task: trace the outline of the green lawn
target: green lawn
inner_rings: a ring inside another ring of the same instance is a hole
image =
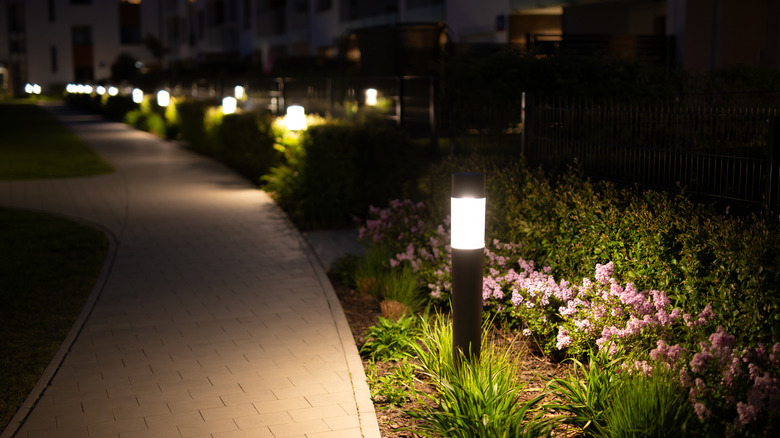
[[[76,222],[43,214],[0,208],[0,328],[0,431],[5,427],[38,380],[77,318],[99,275],[109,246],[106,236],[100,231]],[[0,108],[0,180],[33,179],[86,176],[109,172],[111,168],[45,111],[33,105],[2,102]]]
[[[0,166],[0,180],[21,180],[74,177],[96,175],[112,172],[112,168],[71,132],[66,129],[58,120],[41,107],[21,101],[0,102]]]

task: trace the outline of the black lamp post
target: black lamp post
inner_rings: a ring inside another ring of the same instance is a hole
[[[485,175],[481,173],[457,173],[452,175],[451,237],[452,259],[452,301],[453,323],[453,351],[455,364],[459,363],[461,353],[469,358],[479,358],[481,347],[483,264],[484,260],[485,220],[486,203],[485,194]]]

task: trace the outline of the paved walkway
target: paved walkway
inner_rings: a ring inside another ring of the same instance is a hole
[[[113,174],[91,178],[0,183],[0,204],[72,216],[104,228],[114,241],[109,261],[80,322],[32,395],[2,437],[162,437],[297,437],[322,438],[379,437],[379,431],[358,353],[338,300],[312,250],[268,196],[218,164],[144,133],[55,105],[50,109],[118,170]]]

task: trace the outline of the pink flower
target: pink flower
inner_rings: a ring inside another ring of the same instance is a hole
[[[718,326],[716,332],[712,334],[709,338],[713,348],[719,350],[724,350],[729,349],[733,346],[735,341],[735,337],[729,334],[724,330],[722,326]]]
[[[568,331],[564,329],[560,328],[557,338],[556,349],[561,350],[571,345],[572,339],[568,335]]]
[[[741,402],[737,403],[737,409],[739,422],[743,425],[747,425],[755,419],[757,415],[757,410],[755,406]]]
[[[709,352],[704,351],[702,352],[696,353],[690,362],[691,370],[696,373],[701,372],[706,366],[709,361],[712,357]]]
[[[605,265],[599,264],[596,265],[595,276],[596,280],[603,284],[607,284],[614,271],[614,265],[611,261]]]
[[[698,402],[693,405],[695,413],[696,413],[700,420],[704,420],[709,417],[710,413],[709,409],[701,403]]]

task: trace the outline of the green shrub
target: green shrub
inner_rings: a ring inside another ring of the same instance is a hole
[[[216,139],[218,146],[217,156],[224,162],[234,168],[252,181],[258,181],[262,175],[267,174],[271,167],[277,164],[280,158],[278,153],[274,148],[275,141],[271,128],[272,121],[270,115],[262,115],[254,113],[238,113],[226,115],[222,118],[217,130]]]
[[[465,157],[445,160],[433,167],[421,184],[430,206],[442,216],[448,213],[451,175],[453,171],[483,171],[487,177],[487,238],[521,244],[521,256],[541,266],[550,265],[555,277],[576,284],[591,274],[594,266],[614,262],[615,276],[633,284],[640,290],[665,290],[676,307],[687,313],[697,313],[710,303],[725,330],[738,336],[741,343],[771,342],[780,337],[780,228],[776,219],[758,215],[750,217],[724,216],[681,195],[621,188],[608,183],[586,180],[574,168],[559,176],[549,177],[537,171],[531,171],[519,160],[508,157]]]
[[[124,120],[126,114],[133,110],[138,108],[138,105],[132,101],[132,97],[120,95],[116,95],[114,96],[108,96],[105,101],[104,112],[107,117],[113,120],[120,121]]]
[[[393,126],[360,124],[342,124],[329,122],[301,132],[299,142],[283,145],[285,161],[274,169],[264,180],[268,183],[266,189],[273,193],[279,204],[299,227],[304,229],[341,227],[351,224],[354,216],[361,214],[371,205],[383,203],[390,199],[401,197],[410,189],[411,182],[416,176],[416,161],[412,144],[403,133]]]
[[[422,332],[419,326],[419,321],[416,317],[404,316],[394,320],[386,318],[380,317],[377,324],[369,328],[366,337],[366,341],[360,348],[360,353],[373,360],[387,361],[396,360],[400,360],[414,355],[416,343]]]
[[[207,150],[206,143],[207,142],[204,121],[206,110],[208,103],[201,101],[181,101],[176,103],[176,108],[179,119],[179,129],[180,135],[194,150],[203,152]]]

